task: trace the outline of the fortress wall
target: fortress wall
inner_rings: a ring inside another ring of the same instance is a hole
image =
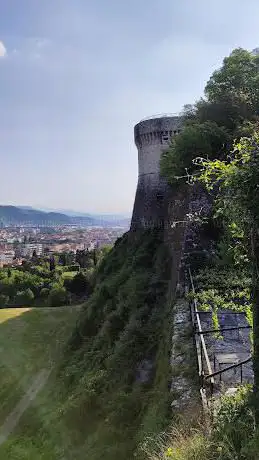
[[[168,189],[165,179],[160,176],[160,158],[163,151],[167,149],[172,138],[180,132],[181,128],[181,118],[176,116],[145,120],[137,124],[134,129],[135,143],[138,150],[138,168],[139,174],[131,225],[131,229],[135,229],[141,227],[160,227],[163,223],[164,218],[166,211],[165,197]]]

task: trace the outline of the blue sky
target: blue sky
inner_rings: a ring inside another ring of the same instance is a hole
[[[10,0],[0,3],[0,156],[0,204],[20,204],[56,208],[67,208],[89,212],[122,213],[132,211],[137,179],[137,153],[133,139],[133,125],[141,119],[152,114],[180,111],[184,104],[193,102],[202,95],[203,88],[211,73],[221,64],[223,57],[239,46],[249,49],[259,46],[259,0],[220,0],[216,2],[208,0],[134,0]]]

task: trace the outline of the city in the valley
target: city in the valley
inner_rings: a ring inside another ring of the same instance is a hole
[[[107,245],[113,245],[117,238],[121,236],[127,229],[123,227],[114,228],[96,227],[81,228],[68,226],[60,226],[58,227],[8,227],[0,228],[0,267],[22,265],[23,260],[29,260],[33,255],[40,256],[49,256],[50,254],[67,253],[72,255],[79,251],[90,250]]]
[[[81,304],[92,292],[93,277],[96,269],[115,242],[128,229],[123,227],[97,227],[59,226],[48,227],[32,226],[7,226],[1,225],[0,232],[0,308],[9,307],[32,306],[40,307],[45,306],[56,306]]]

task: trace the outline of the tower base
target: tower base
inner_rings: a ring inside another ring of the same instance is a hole
[[[139,176],[133,211],[131,223],[131,230],[134,230],[142,228],[163,228],[165,216],[167,215],[167,200],[168,186],[163,178],[158,174],[148,174]]]

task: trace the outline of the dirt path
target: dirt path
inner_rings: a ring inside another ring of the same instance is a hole
[[[35,398],[38,393],[44,386],[50,374],[51,370],[42,369],[37,375],[32,384],[27,391],[20,401],[16,406],[12,412],[8,415],[4,423],[0,429],[0,445],[6,441],[8,437],[17,425],[20,419],[23,414],[27,409]]]

